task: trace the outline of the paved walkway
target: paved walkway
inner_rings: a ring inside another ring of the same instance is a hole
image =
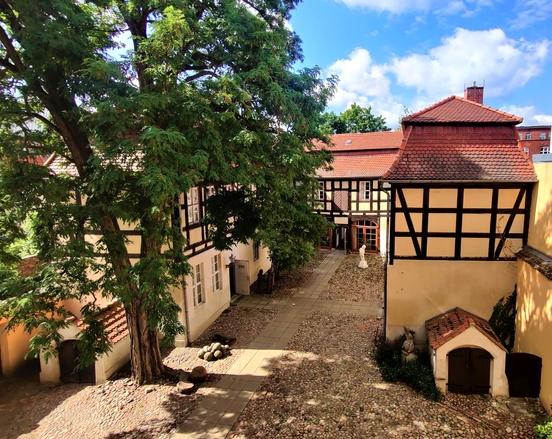
[[[273,298],[266,296],[247,296],[238,302],[238,306],[278,310],[277,316],[273,320],[246,349],[223,377],[210,388],[206,389],[206,394],[200,401],[197,407],[174,437],[175,439],[194,438],[225,438],[248,402],[270,371],[270,365],[279,357],[284,354],[287,344],[297,330],[302,321],[314,311],[320,311],[375,316],[381,316],[382,310],[378,304],[334,301],[319,299],[320,295],[327,291],[329,281],[346,255],[340,252],[335,252],[328,255],[314,272],[307,284],[291,298]]]

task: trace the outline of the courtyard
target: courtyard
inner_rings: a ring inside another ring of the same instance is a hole
[[[540,414],[538,403],[532,400],[494,399],[485,396],[448,394],[441,402],[428,401],[405,385],[384,382],[372,357],[375,337],[382,324],[381,300],[383,292],[370,286],[368,295],[359,292],[360,279],[381,277],[377,272],[367,273],[355,267],[354,256],[336,252],[320,254],[310,266],[283,279],[293,283],[293,292],[283,284],[278,285],[274,295],[245,296],[227,311],[191,346],[172,350],[165,358],[165,364],[185,374],[198,365],[206,366],[209,377],[191,396],[179,393],[172,381],[140,387],[135,386],[122,371],[117,377],[100,386],[63,385],[50,388],[31,383],[12,382],[0,396],[0,418],[3,438],[45,438],[68,437],[95,438],[158,438],[229,437],[233,438],[320,437],[362,438],[367,437],[433,437],[438,438],[493,437],[531,437],[534,424]],[[197,358],[199,348],[210,341],[215,334],[236,337],[230,356],[218,361],[206,362]],[[350,301],[343,287],[335,298],[332,294],[337,274],[351,287]],[[377,261],[371,261],[369,271],[382,270]]]

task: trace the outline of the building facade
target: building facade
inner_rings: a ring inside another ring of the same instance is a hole
[[[398,158],[383,178],[391,184],[389,262],[387,271],[386,322],[387,337],[393,338],[401,334],[405,326],[415,330],[418,342],[425,340],[425,321],[456,307],[486,319],[490,317],[493,307],[499,299],[513,291],[516,281],[516,252],[527,243],[532,190],[536,177],[528,159],[518,147],[515,126],[521,122],[521,118],[484,106],[471,96],[468,89],[465,98],[452,96],[430,107],[403,119],[404,140]]]
[[[324,244],[331,248],[355,251],[365,244],[368,251],[385,253],[387,246],[387,231],[389,208],[389,189],[380,179],[396,158],[402,139],[402,132],[398,131],[331,135],[331,145],[318,144],[318,148],[331,150],[334,162],[326,169],[320,169],[317,174],[319,185],[314,208],[317,212],[327,218],[333,225]]]
[[[517,127],[518,143],[519,148],[532,160],[533,155],[546,154],[551,154],[550,146],[551,126],[549,125],[543,125],[541,126],[521,126]]]

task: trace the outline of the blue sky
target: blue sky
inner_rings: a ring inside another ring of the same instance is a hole
[[[290,21],[291,27],[301,37],[306,66],[318,65],[328,74],[337,74],[340,78],[338,89],[330,105],[330,110],[341,111],[354,102],[372,106],[376,113],[384,115],[391,126],[396,126],[405,106],[412,112],[451,94],[463,94],[464,85],[477,81],[479,85],[485,81],[485,104],[524,116],[526,124],[552,124],[552,0],[304,0],[295,10]]]

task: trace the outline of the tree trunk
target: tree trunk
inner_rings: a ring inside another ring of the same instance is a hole
[[[160,376],[164,370],[159,344],[159,339],[157,330],[152,330],[148,328],[147,314],[145,309],[139,300],[133,299],[130,304],[126,305],[127,324],[130,332],[131,350],[131,362],[132,376],[138,384],[150,383]]]

